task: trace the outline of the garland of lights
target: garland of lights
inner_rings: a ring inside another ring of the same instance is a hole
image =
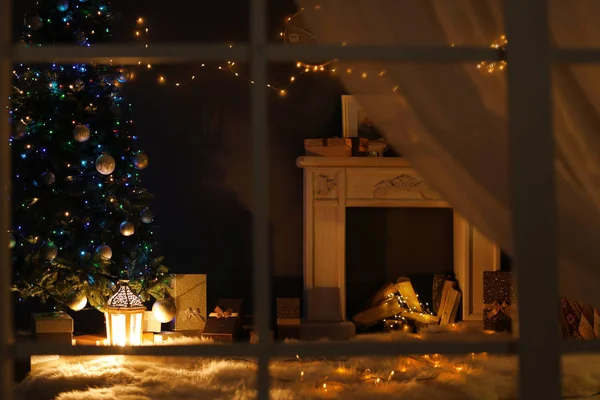
[[[477,64],[477,69],[488,73],[489,74],[499,71],[505,70],[507,66],[506,55],[507,48],[508,42],[506,35],[502,35],[489,46],[492,48],[498,50],[500,60],[498,61],[486,62],[488,61],[482,61]]]

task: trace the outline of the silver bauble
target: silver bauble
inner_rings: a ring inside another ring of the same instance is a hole
[[[74,311],[79,311],[83,309],[87,304],[87,299],[85,295],[79,292],[71,292],[66,299],[64,304],[68,307]]]
[[[16,241],[14,237],[15,236],[9,235],[9,249],[14,249],[16,245]]]
[[[55,175],[51,172],[45,172],[41,175],[41,179],[44,184],[48,186],[49,186],[53,185],[56,181],[56,179]]]
[[[82,31],[76,31],[74,35],[74,39],[75,43],[81,45],[85,43],[87,38],[86,33]]]
[[[120,231],[123,236],[129,236],[133,235],[135,231],[135,227],[134,226],[131,222],[126,221],[120,224]]]
[[[133,78],[133,73],[128,69],[124,68],[120,68],[117,72],[117,81],[121,83],[125,83]]]
[[[57,257],[58,253],[58,248],[54,243],[50,242],[45,242],[41,247],[39,252],[40,256],[43,260],[50,261],[54,260]]]
[[[14,130],[14,137],[18,139],[22,138],[27,134],[27,130],[28,126],[24,121],[20,120],[15,123]]]
[[[82,143],[87,141],[90,137],[91,133],[90,134],[90,129],[86,126],[81,124],[74,126],[73,135],[74,139],[78,142]]]
[[[104,153],[96,159],[96,168],[99,173],[103,175],[109,175],[114,172],[116,165],[114,158],[108,154]]]
[[[96,249],[96,254],[98,254],[102,259],[107,261],[111,259],[112,257],[112,249],[107,245],[104,244],[99,246]]]
[[[147,224],[152,222],[154,218],[152,211],[147,208],[143,210],[142,210],[140,214],[140,218],[142,222]]]
[[[144,153],[142,153],[141,152],[132,157],[132,161],[135,168],[139,170],[143,170],[147,167],[149,163],[149,159],[147,155]]]
[[[28,27],[35,31],[39,30],[44,26],[42,18],[36,15],[37,16],[31,16],[28,21]]]
[[[162,323],[167,323],[173,320],[177,312],[175,304],[173,300],[169,298],[158,300],[153,304],[152,309],[153,316],[157,319],[156,320]]]

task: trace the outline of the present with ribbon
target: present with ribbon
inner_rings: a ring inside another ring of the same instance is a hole
[[[175,274],[171,282],[171,288],[170,295],[175,299],[176,315],[171,327],[175,331],[194,331],[199,333],[203,330],[206,323],[207,307],[207,277],[203,274]]]
[[[38,340],[60,342],[67,344],[72,344],[74,325],[73,319],[65,312],[59,311],[61,312],[39,313],[32,314],[32,327],[34,337]]]
[[[483,310],[483,326],[484,330],[490,330],[498,332],[512,332],[513,315],[516,310],[512,275],[511,272],[499,271],[484,271],[483,276],[484,301]]]
[[[213,340],[216,342],[231,342],[241,335],[241,315],[243,303],[243,299],[220,299],[217,304],[213,312],[209,313],[202,336]]]

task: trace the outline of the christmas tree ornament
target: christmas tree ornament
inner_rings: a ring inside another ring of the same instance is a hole
[[[111,259],[112,257],[112,249],[107,245],[104,244],[99,246],[96,249],[96,254],[100,256],[102,259],[107,261]]]
[[[85,32],[81,31],[78,31],[74,33],[74,39],[75,43],[81,45],[85,43],[87,38]]]
[[[60,12],[64,12],[68,10],[69,8],[69,1],[67,0],[58,0],[57,4],[57,8]]]
[[[20,120],[15,123],[14,132],[14,137],[18,139],[22,139],[27,133],[27,130],[28,126],[24,121]]]
[[[173,299],[169,298],[164,298],[155,302],[152,307],[152,312],[154,316],[159,322],[164,323],[168,323],[174,319],[177,311]]]
[[[120,68],[117,72],[117,81],[121,83],[125,83],[130,80],[132,79],[133,75],[132,71],[128,69],[124,68]]]
[[[39,237],[37,236],[31,235],[26,238],[27,242],[31,244],[35,244],[38,243],[39,239]]]
[[[79,311],[83,309],[87,304],[87,297],[83,294],[79,292],[74,291],[69,294],[66,299],[64,303],[65,305],[74,311]]]
[[[35,31],[40,30],[43,26],[43,19],[36,15],[35,16],[31,16],[28,21],[28,27],[33,30]]]
[[[147,224],[152,222],[154,218],[154,216],[151,210],[147,208],[143,210],[142,210],[140,214],[140,218],[142,222]]]
[[[90,129],[86,126],[81,124],[74,126],[73,135],[74,139],[78,142],[82,143],[87,141],[90,137],[91,133],[90,134]]]
[[[133,157],[132,161],[135,168],[139,170],[143,170],[147,167],[149,163],[149,159],[147,155],[144,153],[140,152],[134,156]]]
[[[9,235],[9,249],[11,249],[15,248],[16,245],[16,241],[13,235]]]
[[[104,153],[96,159],[96,169],[100,174],[105,175],[109,175],[114,172],[116,166],[115,159],[107,153]]]
[[[135,227],[134,226],[131,222],[125,221],[126,222],[122,222],[120,226],[120,231],[122,235],[127,237],[133,235],[135,231]]]
[[[41,180],[46,186],[50,186],[52,185],[56,182],[56,178],[54,174],[51,172],[44,172],[41,176]]]
[[[58,248],[54,243],[50,242],[46,242],[40,247],[40,251],[39,253],[41,258],[46,261],[51,261],[53,260],[57,257],[58,253]]]
[[[78,80],[77,79],[73,85],[73,89],[76,91],[81,91],[85,86],[83,82],[84,81]]]

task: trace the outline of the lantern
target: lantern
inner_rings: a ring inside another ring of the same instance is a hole
[[[143,316],[146,309],[143,304],[141,299],[134,293],[128,285],[128,281],[121,281],[119,289],[108,301],[107,308],[105,313],[108,344],[121,346],[130,345],[140,345],[142,341]]]

